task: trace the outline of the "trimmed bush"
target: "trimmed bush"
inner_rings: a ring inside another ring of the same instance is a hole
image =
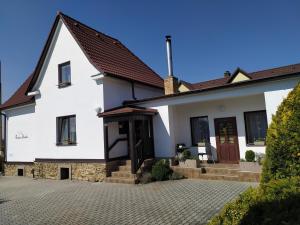
[[[266,143],[266,156],[263,163],[262,182],[267,182],[273,179],[277,179],[300,175],[300,82],[288,95],[286,99],[285,98],[280,106],[279,106],[275,116],[273,116],[271,124],[268,129]]]
[[[151,173],[152,177],[153,178],[157,181],[169,180],[169,176],[172,172],[172,171],[169,164],[169,160],[162,159],[155,163],[155,164],[152,169]]]
[[[250,150],[247,150],[245,153],[245,158],[247,162],[254,162],[255,160],[255,155],[254,151]]]
[[[214,217],[208,224],[211,225],[246,225],[250,224],[261,225],[285,224],[294,225],[300,224],[300,178],[297,177],[275,180],[274,180],[257,188],[250,188],[239,196],[239,198],[225,206],[219,215]]]

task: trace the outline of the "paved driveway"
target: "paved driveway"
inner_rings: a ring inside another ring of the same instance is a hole
[[[234,198],[252,184],[248,183],[216,181],[190,180],[186,180],[159,182],[143,185],[134,185],[83,182],[71,181],[33,180],[29,178],[17,177],[0,177],[0,225],[33,225],[38,224],[53,225],[57,224],[62,225],[69,224],[76,225],[87,224],[91,225],[98,224],[103,224],[107,225],[112,224],[120,225],[127,224],[153,224],[157,225],[162,224],[205,224],[208,219],[220,210],[225,203]]]

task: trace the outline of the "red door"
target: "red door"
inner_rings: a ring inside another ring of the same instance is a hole
[[[230,117],[228,118],[219,118],[214,120],[215,125],[215,129],[217,148],[218,161],[224,163],[239,163],[240,158],[239,153],[238,136],[237,132],[236,119],[235,117]]]

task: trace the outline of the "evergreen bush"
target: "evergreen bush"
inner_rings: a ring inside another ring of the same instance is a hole
[[[288,95],[286,99],[283,100],[276,113],[273,117],[270,125],[267,132],[266,147],[266,156],[263,163],[262,182],[267,182],[272,179],[276,179],[283,178],[300,175],[300,82]]]
[[[279,224],[300,225],[300,177],[293,177],[282,179],[274,180],[257,188],[250,188],[239,196],[239,198],[228,204],[224,207],[222,211],[209,222],[208,225],[247,225],[251,224],[260,225],[270,225]]]

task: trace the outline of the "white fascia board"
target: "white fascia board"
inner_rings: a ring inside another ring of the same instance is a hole
[[[106,76],[105,73],[100,73],[96,74],[91,76],[91,77],[93,80],[97,80],[102,79]]]
[[[4,112],[4,114],[9,111],[11,111],[22,108],[30,106],[33,106],[37,103],[34,102],[32,103],[30,103],[18,106],[12,107],[7,109],[3,109],[2,112]]]
[[[40,95],[40,91],[38,90],[30,92],[29,93],[28,91],[27,96],[33,96]]]

